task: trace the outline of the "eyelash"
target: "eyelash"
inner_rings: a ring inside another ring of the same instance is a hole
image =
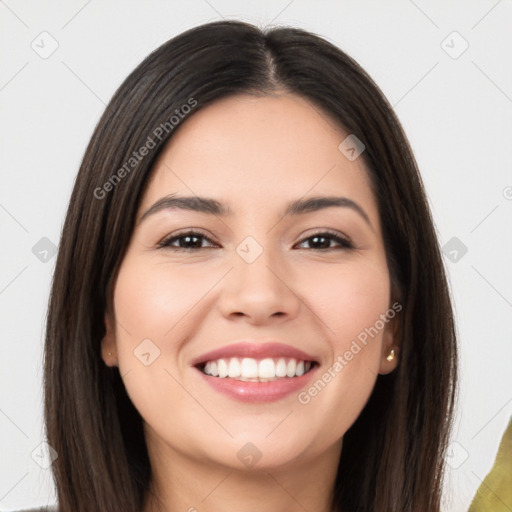
[[[182,239],[186,237],[195,236],[204,239],[213,244],[216,244],[210,238],[197,231],[187,231],[165,239],[157,244],[157,248],[162,249],[164,248],[176,251],[180,251],[193,252],[199,249],[205,249],[204,247],[194,248],[175,247],[170,245],[174,241]],[[299,244],[317,237],[321,237],[330,239],[340,244],[340,248],[333,247],[314,249],[312,250],[325,251],[336,249],[352,250],[355,248],[348,239],[341,237],[338,233],[328,230],[324,230],[313,234],[299,242]]]

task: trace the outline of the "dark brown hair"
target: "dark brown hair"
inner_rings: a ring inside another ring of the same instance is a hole
[[[133,231],[136,212],[156,158],[181,124],[185,105],[195,103],[190,116],[208,104],[237,93],[269,94],[279,90],[301,95],[348,133],[356,135],[367,147],[362,155],[377,198],[393,291],[403,305],[400,320],[401,339],[400,364],[392,374],[379,376],[372,394],[360,416],[345,435],[333,499],[333,509],[347,511],[439,511],[445,450],[454,404],[456,376],[456,337],[447,281],[426,196],[413,154],[400,124],[379,88],[356,62],[331,43],[313,34],[296,28],[275,28],[263,31],[252,25],[231,20],[202,25],[180,34],[154,51],[130,74],[111,99],[88,145],[75,183],[62,232],[48,310],[44,364],[45,422],[48,442],[59,454],[52,467],[61,512],[112,511],[141,512],[148,494],[151,472],[140,416],[127,395],[118,367],[106,367],[101,357],[101,341],[105,333],[104,314],[112,309],[112,288]],[[130,160],[151,137],[154,146],[143,159]],[[173,115],[181,118],[175,125],[169,121]]]

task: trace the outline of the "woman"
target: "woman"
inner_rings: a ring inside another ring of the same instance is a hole
[[[45,354],[45,420],[48,442],[59,455],[52,465],[61,512],[189,510],[436,511],[440,506],[445,447],[452,415],[456,380],[456,339],[448,288],[431,216],[412,151],[390,105],[369,76],[345,53],[317,36],[291,27],[263,31],[246,23],[225,21],[202,25],[173,38],[148,56],[123,83],[105,110],[88,146],[74,187],[61,238],[48,313]]]

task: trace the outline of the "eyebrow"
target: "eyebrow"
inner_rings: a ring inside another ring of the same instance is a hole
[[[139,220],[139,224],[148,217],[160,211],[170,209],[178,209],[192,211],[217,216],[226,217],[233,214],[233,211],[226,205],[214,199],[210,198],[195,196],[176,196],[173,193],[160,199],[144,212]],[[302,198],[289,203],[286,209],[284,216],[295,216],[321,210],[326,208],[335,207],[341,207],[351,209],[360,215],[370,227],[373,227],[367,214],[362,207],[350,199],[344,197],[332,196],[315,196],[304,199]]]

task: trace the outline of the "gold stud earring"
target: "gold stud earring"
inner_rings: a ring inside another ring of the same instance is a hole
[[[112,354],[112,352],[108,352],[108,355],[111,356]]]
[[[394,359],[395,355],[394,349],[393,348],[390,352],[390,354],[386,357],[387,361],[392,361]]]

